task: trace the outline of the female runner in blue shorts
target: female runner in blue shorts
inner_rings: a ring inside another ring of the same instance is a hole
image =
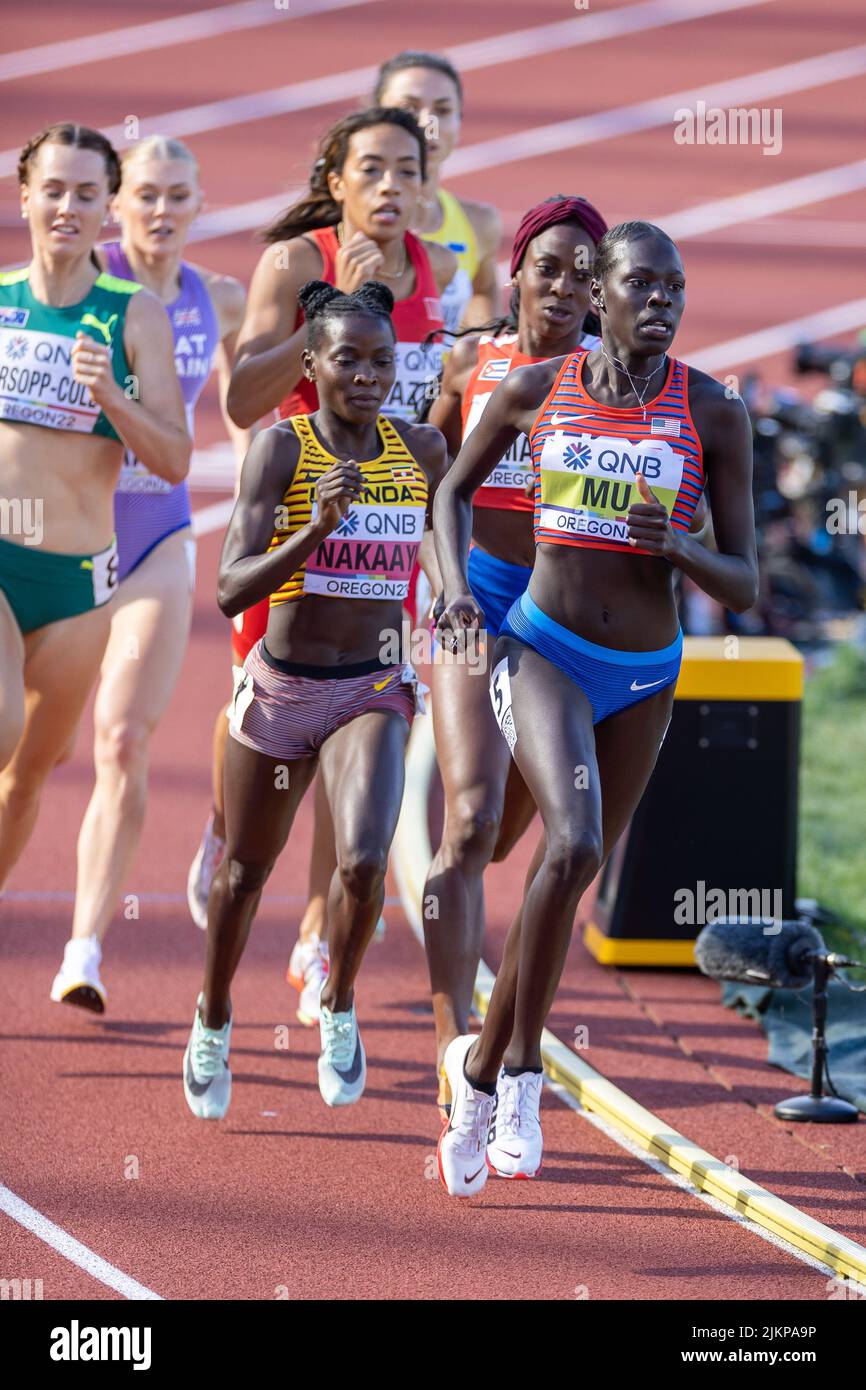
[[[490,693],[498,722],[544,823],[544,851],[511,929],[481,1034],[456,1037],[443,1060],[454,1100],[438,1149],[440,1176],[450,1195],[469,1197],[483,1188],[490,1170],[507,1177],[532,1177],[541,1166],[541,1034],[562,972],[579,900],[634,811],[652,772],[671,712],[683,646],[672,586],[676,567],[727,608],[745,612],[757,597],[757,563],[751,483],[751,430],[745,406],[716,380],[668,355],[685,303],[685,276],[677,247],[663,231],[643,221],[611,228],[598,245],[589,295],[601,322],[601,346],[512,372],[499,387],[443,483],[436,506],[436,540],[447,604],[438,625],[444,641],[456,649],[484,619],[466,575],[473,494],[522,430],[529,436],[535,479],[535,559],[528,590],[509,610],[496,647]],[[706,479],[718,552],[711,552],[687,534]]]

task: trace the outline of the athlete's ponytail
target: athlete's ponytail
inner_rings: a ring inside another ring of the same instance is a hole
[[[341,173],[348,155],[351,138],[358,132],[378,125],[387,124],[399,126],[414,137],[418,144],[421,179],[426,178],[426,147],[423,133],[411,113],[402,109],[377,106],[342,118],[322,138],[318,156],[311,171],[307,193],[258,234],[262,240],[271,243],[292,239],[315,229],[338,225],[342,216],[342,207],[332,198],[327,178],[331,172]]]

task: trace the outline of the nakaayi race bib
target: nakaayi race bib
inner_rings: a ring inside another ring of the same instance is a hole
[[[407,596],[409,581],[424,531],[425,506],[381,506],[370,504],[356,503],[351,505],[337,526],[305,563],[304,592],[339,598],[403,599]],[[317,504],[313,503],[312,520],[317,516]]]

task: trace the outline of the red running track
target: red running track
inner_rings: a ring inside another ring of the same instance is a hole
[[[575,1298],[582,1288],[593,1298],[826,1298],[826,1277],[673,1185],[546,1093],[544,1179],[517,1185],[491,1179],[482,1197],[465,1205],[447,1197],[435,1173],[437,1118],[426,964],[397,904],[387,907],[387,939],[370,947],[356,995],[369,1061],[368,1091],[357,1107],[334,1113],[320,1101],[315,1074],[319,1035],[297,1025],[283,971],[300,912],[310,828],[306,803],[270,886],[234,989],[233,1102],[226,1120],[212,1125],[192,1118],[182,1097],[181,1062],[201,975],[203,940],[180,899],[208,796],[207,755],[214,703],[226,682],[227,625],[211,607],[219,539],[203,540],[193,638],[172,712],[155,739],[150,814],[129,891],[140,898],[138,921],[118,918],[107,940],[103,975],[109,991],[109,1011],[102,1021],[48,1001],[48,991],[69,929],[69,901],[34,901],[34,892],[62,894],[73,881],[73,831],[90,787],[86,740],[50,785],[38,833],[11,880],[2,909],[2,1049],[6,1094],[0,1144],[0,1182],[110,1263],[165,1298],[273,1298],[282,1285],[292,1298]],[[9,1276],[43,1278],[45,1298],[117,1296],[0,1214],[0,1242]],[[576,944],[560,1007],[569,1019],[584,972]],[[613,979],[606,975],[591,998],[614,1032]],[[494,891],[491,912],[493,949],[505,927],[508,909]],[[708,1096],[698,1093],[687,1124],[706,1111]],[[645,1038],[634,1038],[644,1062],[652,1055]],[[172,902],[152,902],[154,893],[174,894]],[[276,1046],[287,1026],[289,1050]],[[641,1066],[630,1049],[629,1075]]]
[[[111,1010],[102,1023],[50,1004],[46,995],[70,924],[75,834],[90,789],[89,736],[51,782],[35,838],[12,878],[2,910],[3,1072],[11,1078],[0,1136],[0,1182],[121,1270],[167,1298],[302,1297],[529,1297],[778,1299],[826,1297],[826,1276],[678,1188],[546,1093],[544,1180],[515,1186],[491,1182],[479,1202],[457,1207],[434,1180],[435,1123],[426,968],[396,904],[388,907],[389,937],[369,950],[358,1001],[370,1059],[369,1092],[356,1109],[333,1113],[320,1104],[315,1077],[316,1036],[296,1025],[283,971],[303,900],[311,823],[305,805],[270,888],[236,987],[235,1098],[227,1121],[212,1127],[193,1121],[184,1104],[179,1069],[200,975],[203,940],[186,915],[183,886],[207,804],[210,722],[228,682],[227,629],[213,602],[218,537],[203,541],[194,634],[180,686],[154,747],[151,808],[129,891],[141,899],[138,921],[117,920],[105,954]],[[763,1043],[752,1026],[712,1008],[713,987],[688,975],[602,971],[575,942],[551,1023],[562,1038],[590,1024],[590,1062],[689,1136],[819,1218],[863,1241],[862,1165],[854,1130],[818,1137],[784,1131],[768,1117],[772,1102],[798,1087],[766,1069]],[[9,84],[0,147],[9,150],[50,119],[117,125],[132,112],[149,132],[157,115],[374,63],[402,47],[468,43],[571,17],[560,0],[419,6],[379,0],[234,34],[199,41],[19,79]],[[776,0],[580,47],[557,42],[541,55],[467,70],[464,146],[845,50],[863,42],[858,0]],[[783,153],[770,159],[753,147],[677,147],[669,129],[655,128],[541,155],[533,148],[449,181],[456,191],[495,202],[502,209],[506,242],[525,206],[555,190],[584,192],[614,221],[632,215],[665,219],[693,206],[842,166],[861,155],[862,76],[833,80],[827,80],[767,99],[784,110]],[[866,198],[861,188],[683,240],[691,289],[678,352],[689,352],[844,302],[861,292],[856,273]],[[211,209],[222,210],[273,195],[306,177],[316,134],[357,98],[343,93],[323,105],[225,126],[217,106],[211,129],[193,136]],[[45,1297],[115,1295],[3,1215],[0,1219],[8,1276],[43,1278]],[[4,34],[12,51],[120,27],[118,6],[49,3],[4,17]],[[495,967],[530,846],[491,872],[488,961]],[[259,253],[248,231],[199,243],[196,259],[247,279]],[[0,180],[0,262],[21,262],[28,255],[12,179]],[[222,438],[211,383],[200,415],[199,444]],[[136,24],[212,7],[137,3]],[[772,380],[784,378],[788,359],[776,355],[759,364]],[[275,1030],[287,1024],[289,1050],[277,1049]]]

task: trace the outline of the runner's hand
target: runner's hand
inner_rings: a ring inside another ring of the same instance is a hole
[[[316,487],[317,512],[316,521],[325,534],[329,534],[341,521],[353,501],[357,501],[363,488],[363,478],[357,463],[353,460],[337,463],[317,480]]]
[[[377,243],[360,231],[356,231],[337,251],[335,271],[337,288],[343,293],[352,293],[368,280],[374,280],[384,265],[384,255]]]
[[[470,640],[468,633],[484,628],[485,623],[484,614],[470,593],[458,595],[452,602],[445,604],[443,594],[442,599],[443,605],[436,624],[436,634],[442,646],[452,652],[465,651]]]
[[[101,407],[109,405],[120,389],[114,379],[111,348],[79,330],[76,336],[71,353],[71,363],[73,376],[76,381],[87,386],[95,403]]]
[[[636,482],[642,502],[632,504],[627,517],[630,546],[638,546],[656,556],[674,560],[678,545],[677,536],[670,524],[670,519],[664,505],[657,499],[647,483],[643,474],[638,472]]]

